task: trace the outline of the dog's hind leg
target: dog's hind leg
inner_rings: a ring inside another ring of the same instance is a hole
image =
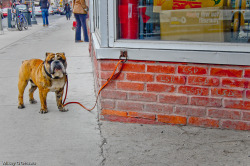
[[[34,98],[34,94],[33,96],[35,89],[36,91],[37,87],[33,82],[34,81],[30,80],[31,86],[31,88],[29,90],[29,100],[31,104],[36,104],[37,102]]]
[[[19,91],[18,100],[19,101],[18,108],[20,109],[25,108],[23,101],[23,97],[24,91],[28,83],[28,80],[23,80],[19,78],[18,87]]]

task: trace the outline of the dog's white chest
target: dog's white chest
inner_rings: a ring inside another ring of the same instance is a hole
[[[63,81],[65,80],[54,79],[52,82],[52,86],[50,87],[49,88],[51,92],[54,92],[59,90],[64,87],[65,82]]]

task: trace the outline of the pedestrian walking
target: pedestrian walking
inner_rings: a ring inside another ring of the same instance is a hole
[[[64,10],[66,13],[66,19],[69,20],[70,20],[71,13],[71,9],[69,4],[67,3],[66,2]]]
[[[48,26],[49,25],[48,16],[49,15],[48,11],[50,4],[48,0],[40,0],[40,4],[42,13],[43,22],[43,26]]]
[[[83,28],[84,40],[86,42],[90,41],[89,40],[87,31],[86,20],[88,16],[88,8],[85,2],[85,0],[73,0],[73,11],[76,21],[77,25],[76,26],[75,38],[75,42],[84,42],[81,39],[81,28]]]

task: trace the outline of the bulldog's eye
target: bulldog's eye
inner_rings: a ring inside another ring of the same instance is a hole
[[[58,59],[63,63],[65,63],[65,60],[61,58]]]
[[[48,61],[48,63],[50,64],[54,61],[52,60]]]

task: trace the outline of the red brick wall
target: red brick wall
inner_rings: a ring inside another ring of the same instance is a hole
[[[167,63],[147,61],[128,61],[125,65],[122,73],[118,79],[110,83],[101,93],[99,100],[99,106],[102,120],[136,123],[157,124],[169,124],[188,125],[204,127],[241,130],[250,130],[250,67],[244,66],[211,65],[205,64],[177,63]],[[96,87],[99,88],[111,74],[117,62],[116,60],[97,60],[91,44],[90,45],[90,50],[93,57],[93,61],[95,73]]]

